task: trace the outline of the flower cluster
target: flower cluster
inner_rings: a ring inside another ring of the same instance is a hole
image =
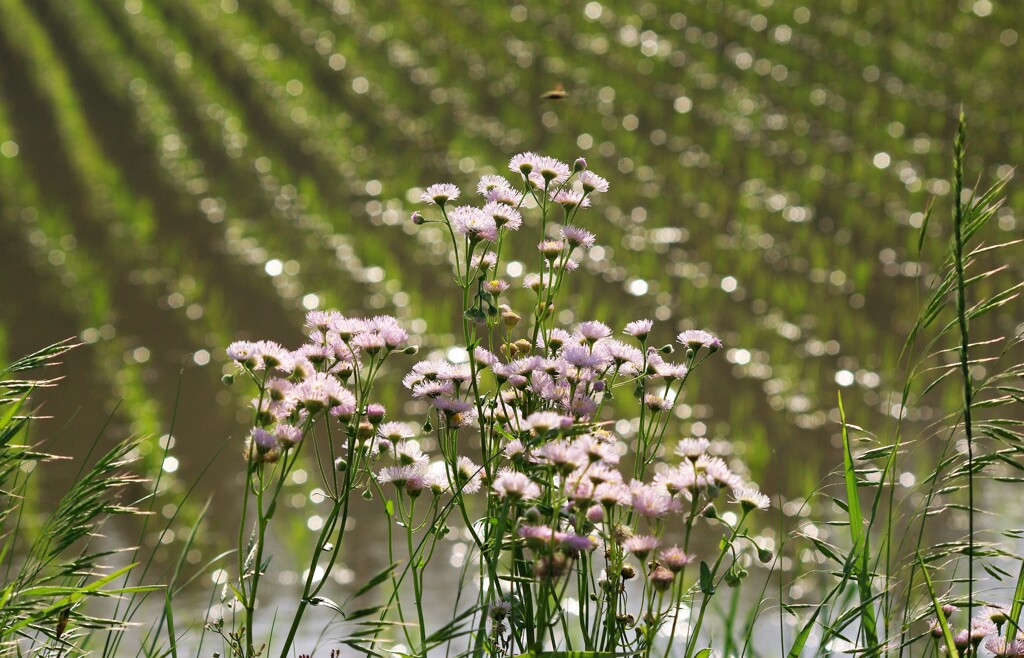
[[[393,317],[348,318],[335,311],[311,311],[306,318],[309,341],[293,352],[272,341],[236,341],[227,347],[227,356],[258,385],[258,395],[251,400],[255,411],[256,424],[249,436],[250,458],[274,462],[282,452],[295,446],[309,429],[316,415],[324,412],[346,424],[358,415],[362,421],[371,424],[378,415],[383,420],[383,409],[371,414],[372,409],[358,408],[356,395],[350,387],[360,387],[360,374],[366,363],[378,366],[391,352],[404,350],[408,335]]]
[[[383,359],[405,348],[408,337],[392,317],[355,319],[316,310],[307,316],[309,341],[293,353],[269,342],[231,344],[227,353],[256,384],[255,419],[247,452],[259,516],[254,558],[239,567],[241,600],[251,616],[266,525],[274,506],[264,504],[263,492],[278,493],[263,468],[278,468],[280,483],[315,427],[325,428],[328,442],[316,452],[331,455],[336,468],[324,475],[324,490],[333,503],[307,573],[332,565],[337,553],[325,549],[332,531],[340,543],[352,490],[380,500],[389,519],[387,541],[405,535],[406,573],[392,578],[397,616],[406,620],[399,583],[407,577],[422,613],[423,576],[440,540],[454,523],[471,539],[481,586],[474,611],[480,615],[475,655],[539,652],[559,636],[570,645],[574,634],[558,630],[563,598],[573,596],[582,604],[579,622],[592,650],[649,654],[663,625],[675,625],[684,597],[692,597],[697,581],[686,569],[696,558],[691,540],[699,523],[718,523],[727,530],[713,567],[702,566],[701,580],[737,585],[746,572],[740,561],[747,542],[762,562],[771,558],[742,528],[749,514],[767,508],[770,502],[702,438],[681,438],[673,428],[673,409],[692,373],[723,345],[715,335],[703,330],[684,330],[673,343],[657,347],[649,342],[657,329],[650,319],[633,320],[617,331],[598,319],[562,326],[555,311],[582,254],[596,245],[596,235],[582,224],[593,194],[607,192],[610,186],[580,158],[570,164],[531,152],[513,156],[507,166],[518,182],[490,173],[478,181],[479,204],[458,204],[463,190],[450,183],[431,184],[420,197],[431,209],[411,215],[415,225],[437,224],[450,242],[456,284],[463,296],[463,362],[432,356],[413,364],[402,379],[403,389],[427,411],[414,423],[385,420],[385,408],[369,401]],[[536,225],[534,266],[515,286],[501,267],[508,237]],[[401,624],[406,645],[424,653],[430,642],[421,617],[419,627]],[[315,601],[324,582],[308,577],[301,601]],[[715,587],[702,584],[706,606]],[[720,514],[716,506],[734,506],[735,512]],[[690,629],[692,640],[700,633],[700,622]],[[631,437],[613,430],[631,427]]]
[[[519,630],[503,615],[491,637],[509,639],[550,624],[547,598],[573,584],[598,583],[598,590],[577,592],[578,600],[593,600],[589,624],[603,619],[606,648],[634,648],[652,641],[659,627],[670,620],[693,582],[686,579],[692,531],[699,520],[718,520],[733,534],[724,551],[738,557],[741,527],[749,513],[768,508],[769,500],[710,451],[711,443],[703,438],[669,439],[676,448],[674,459],[661,459],[674,405],[692,371],[723,345],[714,334],[698,329],[677,334],[678,347],[649,345],[655,324],[646,318],[629,322],[619,334],[602,321],[588,320],[566,328],[555,323],[556,298],[565,291],[566,275],[577,269],[579,253],[595,246],[596,235],[580,225],[592,193],[608,191],[607,181],[588,170],[583,158],[571,165],[531,152],[512,157],[508,169],[521,177],[519,189],[502,176],[485,175],[476,186],[484,205],[450,206],[462,193],[449,183],[430,186],[422,198],[440,209],[440,217],[428,219],[414,212],[414,223],[443,223],[450,235],[457,282],[464,292],[466,362],[429,359],[416,364],[402,381],[413,397],[428,403],[430,411],[424,425],[436,434],[450,485],[465,481],[456,468],[467,435],[477,435],[483,460],[478,470],[488,491],[483,536],[473,535],[483,558],[482,576],[491,582],[480,603],[490,610],[506,605],[536,612]],[[527,226],[522,212],[530,205],[541,213],[536,270],[522,276],[529,312],[517,312],[513,285],[501,277],[500,261],[506,236]],[[635,452],[623,461],[624,438],[610,431],[608,422],[631,396],[639,429]],[[630,611],[622,598],[639,569],[644,575],[644,601]],[[719,577],[734,585],[746,573],[735,558]],[[730,526],[717,512],[715,502],[738,507]],[[634,636],[643,618],[640,644],[624,639]],[[770,552],[755,545],[759,559],[770,560]],[[674,533],[684,545],[662,545]],[[511,570],[513,585],[504,585],[504,570]],[[600,564],[602,574],[580,574]]]
[[[983,646],[994,656],[1000,658],[1024,658],[1024,633],[1012,632],[1003,638],[1003,632],[1010,615],[1005,609],[995,606],[986,606],[972,619],[966,628],[953,632],[953,644],[961,657],[979,656],[979,647]],[[944,635],[941,624],[936,618],[929,623],[932,637],[940,643]],[[958,609],[954,606],[947,604],[941,608],[942,615],[947,624]]]

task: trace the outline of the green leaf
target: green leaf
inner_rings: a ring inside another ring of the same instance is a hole
[[[8,634],[47,618],[63,608],[76,604],[88,596],[110,596],[124,592],[127,588],[121,588],[109,590],[101,589],[106,585],[136,567],[138,563],[134,563],[126,566],[81,587],[73,588],[73,592],[57,600],[49,606],[30,615],[9,626],[4,631]],[[159,588],[150,586],[150,590]]]
[[[852,552],[857,560],[855,569],[861,606],[861,622],[864,632],[867,647],[872,649],[877,646],[877,626],[868,565],[869,561],[869,539],[864,530],[862,513],[860,505],[856,472],[851,449],[849,434],[841,393],[838,393],[838,406],[840,414],[843,451],[844,476],[848,507],[847,512],[853,546]]]
[[[377,615],[382,610],[383,606],[375,605],[376,606],[371,606],[360,608],[349,613],[345,616],[347,620],[351,621],[363,618]]]
[[[395,562],[388,566],[376,574],[368,581],[352,594],[347,600],[351,600],[373,589],[390,578],[392,573],[399,563]]]
[[[1015,638],[1019,625],[1021,611],[1024,606],[1024,562],[1022,562],[1017,581],[1014,595],[1008,619],[1008,625],[1006,631],[1006,640],[1008,644]]]
[[[177,658],[177,640],[175,630],[172,601],[171,588],[169,587],[165,589],[165,612],[167,623],[167,630],[170,641],[170,654],[173,658]]]
[[[924,214],[924,217],[919,232],[917,247],[918,254],[920,255],[922,251],[932,210],[932,201],[929,201],[928,205]]]
[[[699,583],[701,592],[707,595],[714,595],[715,589],[712,580],[712,574],[709,567],[705,561],[701,561],[700,566],[700,572]]]
[[[934,590],[932,582],[926,566],[919,552],[917,556],[921,567],[938,622],[941,628],[948,655],[954,657],[958,657],[959,653],[955,645],[952,633],[946,620],[946,617],[942,610],[942,605],[939,601]]]

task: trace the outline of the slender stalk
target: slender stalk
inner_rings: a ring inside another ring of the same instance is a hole
[[[708,604],[710,603],[713,594],[705,592],[702,598],[701,604],[696,622],[691,631],[683,658],[691,658],[696,647],[699,634]],[[745,509],[743,514],[736,526],[732,530],[731,536],[722,548],[713,566],[710,571],[711,575],[710,581],[714,586],[714,580],[725,556],[729,553],[736,538],[746,518],[748,513]]]
[[[968,542],[969,546],[968,563],[968,619],[970,619],[973,606],[974,566],[975,549],[974,510],[972,401],[973,395],[968,353],[969,343],[968,321],[966,315],[965,279],[963,265],[963,158],[965,147],[965,116],[961,107],[954,149],[954,264],[956,273],[957,289],[956,309],[960,335],[960,365],[963,383],[964,424],[968,453]]]
[[[256,549],[251,586],[245,602],[245,633],[246,639],[245,654],[247,658],[256,655],[253,642],[253,634],[255,602],[259,583],[267,521],[264,515],[263,502],[264,488],[262,467],[257,469],[258,480],[256,495],[257,512],[258,516],[257,527]]]

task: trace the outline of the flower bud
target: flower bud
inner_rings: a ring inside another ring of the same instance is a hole
[[[652,586],[656,591],[661,592],[667,591],[671,586],[674,580],[674,574],[665,567],[658,565],[651,572],[649,576],[649,580]]]
[[[513,352],[518,355],[524,355],[529,353],[532,349],[532,344],[528,340],[520,339],[511,344]]]
[[[479,306],[473,306],[465,311],[463,315],[465,319],[466,319],[478,324],[486,324],[487,320],[487,315]]]
[[[663,354],[670,354],[674,353],[674,346],[670,344],[665,344],[667,345],[662,346],[658,351]]]
[[[365,421],[360,423],[357,429],[357,438],[365,440],[373,437],[375,433],[374,426],[370,423]]]
[[[334,464],[335,470],[340,473],[345,472],[348,468],[348,463],[345,459],[338,457],[340,458],[335,459]]]
[[[407,355],[413,355],[417,354],[419,350],[418,346],[411,345],[404,348],[400,353]]]
[[[222,382],[227,385],[232,385],[234,381],[235,377],[234,373],[229,373],[222,376]]]
[[[573,172],[578,172],[587,169],[587,161],[583,157],[579,157],[574,161],[573,168]]]
[[[414,211],[411,215],[411,220],[414,225],[421,225],[425,223],[425,219],[422,214],[418,211]]]
[[[367,406],[366,413],[367,420],[375,426],[380,424],[383,420],[387,411],[383,405],[374,403]]]
[[[502,320],[507,327],[511,329],[518,325],[522,318],[510,308],[506,304],[499,307]]]
[[[714,504],[709,504],[703,509],[702,514],[706,519],[717,519],[718,517],[717,511]]]
[[[364,490],[362,494],[362,498],[368,501],[373,499],[373,495],[371,491],[369,489],[365,490]]]
[[[761,563],[766,564],[770,562],[773,558],[773,552],[770,550],[762,547],[758,547],[757,553],[758,559]]]
[[[629,580],[635,577],[635,570],[633,566],[627,563],[624,563],[621,568],[621,573],[623,580]]]

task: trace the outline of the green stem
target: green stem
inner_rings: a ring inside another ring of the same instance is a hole
[[[696,622],[690,634],[684,655],[684,658],[691,658],[696,647],[699,634],[707,607],[711,600],[713,593],[705,592],[701,604]],[[724,558],[729,552],[746,518],[748,512],[744,511],[743,515],[733,530],[729,539],[722,548],[711,570],[710,583],[715,586],[714,580]]]
[[[963,264],[963,204],[962,200],[963,184],[963,164],[965,129],[965,116],[961,108],[955,142],[954,157],[955,184],[954,189],[954,259],[957,283],[957,297],[956,304],[961,343],[960,348],[960,365],[963,381],[964,423],[968,453],[968,541],[969,545],[968,562],[968,619],[971,615],[973,606],[974,564],[975,549],[974,512],[972,403],[973,395],[968,355],[969,339],[968,321],[966,315],[965,278]]]

